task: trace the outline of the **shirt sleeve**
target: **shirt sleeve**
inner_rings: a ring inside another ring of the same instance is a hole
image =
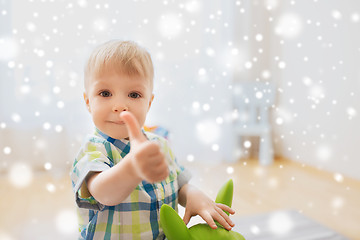
[[[102,210],[104,207],[104,205],[98,202],[88,191],[86,183],[86,179],[90,176],[95,173],[104,171],[108,169],[114,165],[113,161],[109,157],[107,152],[110,147],[106,146],[107,142],[95,141],[96,137],[86,142],[82,147],[79,153],[74,162],[71,172],[71,177],[73,189],[78,207],[83,208],[95,210]]]

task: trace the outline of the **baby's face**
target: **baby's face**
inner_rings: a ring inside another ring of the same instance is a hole
[[[98,78],[94,78],[89,81],[84,98],[92,117],[95,126],[102,132],[113,138],[118,139],[127,138],[128,134],[126,126],[120,117],[120,113],[123,111],[129,111],[135,116],[140,126],[143,126],[146,116],[151,104],[153,97],[150,80],[137,76],[129,76],[125,74],[119,74],[114,72],[110,72]]]

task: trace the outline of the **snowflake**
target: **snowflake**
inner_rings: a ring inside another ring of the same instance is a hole
[[[180,35],[181,32],[183,27],[183,20],[178,15],[171,13],[167,13],[169,14],[162,15],[160,18],[158,26],[160,32],[162,36],[170,39]]]
[[[0,38],[0,52],[1,52],[0,56],[0,60],[7,61],[11,59],[16,58],[19,52],[19,47],[15,39],[14,38],[6,37],[4,38]]]
[[[302,21],[299,15],[292,13],[284,13],[280,18],[275,29],[275,33],[285,38],[294,38],[298,36],[302,31]]]
[[[10,183],[16,187],[21,188],[27,187],[31,183],[33,178],[33,174],[32,170],[28,164],[22,163],[15,163],[10,167],[9,171],[9,175],[8,175]]]

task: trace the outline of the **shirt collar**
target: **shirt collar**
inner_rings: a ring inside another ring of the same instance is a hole
[[[121,156],[123,157],[129,153],[130,151],[130,141],[127,139],[115,139],[102,132],[97,128],[95,128],[96,130],[96,134],[99,135],[109,142],[113,144],[115,146],[120,150],[121,150]],[[147,139],[149,139],[146,134],[144,129],[141,129],[141,130]]]
[[[96,133],[115,146],[122,152],[121,155],[123,157],[130,152],[130,141],[126,139],[115,139],[102,132],[98,129],[96,127]]]

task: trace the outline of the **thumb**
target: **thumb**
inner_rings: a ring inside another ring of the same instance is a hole
[[[183,219],[183,220],[186,226],[189,222],[191,217],[191,216],[189,212],[190,211],[186,211],[185,209],[185,213]]]
[[[127,111],[123,111],[125,112],[120,113],[120,117],[124,122],[127,128],[130,142],[132,141],[136,141],[140,143],[145,141],[147,140],[143,133],[137,120],[133,114]]]

